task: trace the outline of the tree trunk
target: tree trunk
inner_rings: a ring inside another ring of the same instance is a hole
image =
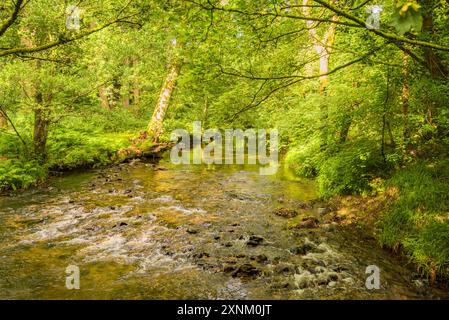
[[[336,23],[331,23],[321,40],[316,27],[316,22],[311,20],[306,20],[306,24],[314,49],[319,57],[319,91],[324,97],[326,94],[326,90],[329,83],[329,78],[328,74],[329,70],[329,63],[332,47],[335,41]],[[328,131],[328,107],[324,99],[320,107],[321,111],[320,124],[321,137],[322,143],[321,148],[325,147],[327,143]],[[310,17],[311,15],[309,3],[309,0],[303,0],[303,6],[302,8],[304,17]],[[332,21],[338,21],[338,16],[332,16]]]
[[[448,68],[446,66],[442,61],[442,60],[434,50],[430,48],[423,48],[425,61],[427,67],[433,79],[447,81],[449,74]],[[422,0],[421,3],[424,11],[423,22],[423,33],[427,35],[429,38],[433,38],[435,33],[433,17],[433,12],[434,0]],[[438,110],[441,105],[439,105],[428,96],[423,97],[424,103],[427,108],[427,122],[432,124],[434,117],[438,114]],[[439,134],[441,134],[440,131],[441,127],[439,125],[438,130]]]
[[[409,85],[408,56],[403,53],[403,59],[402,78],[403,82],[402,83],[402,88],[401,101],[402,105],[403,125],[403,141],[407,144],[410,136],[409,119],[409,102],[410,92]]]
[[[121,81],[125,81],[124,82],[122,86],[122,91],[123,93],[121,98],[123,105],[124,108],[128,109],[131,103],[130,92],[130,85],[128,77],[126,77]],[[128,70],[132,68],[132,60],[129,56],[124,59],[124,64]]]
[[[158,101],[152,116],[150,123],[148,127],[148,132],[151,137],[153,142],[157,143],[159,138],[162,133],[163,125],[163,121],[166,113],[169,107],[170,100],[176,84],[176,82],[180,72],[180,65],[178,62],[174,62],[171,66],[167,77],[164,83],[158,99]]]
[[[8,122],[5,116],[0,112],[0,128],[6,128],[8,123]]]
[[[36,100],[37,106],[34,111],[34,131],[33,135],[34,149],[35,155],[42,160],[44,160],[46,156],[46,147],[48,132],[49,120],[45,110],[43,98],[41,93],[36,93]]]
[[[209,115],[208,104],[209,104],[207,96],[206,95],[205,99],[203,111],[203,127],[206,128],[207,128],[208,119]]]
[[[40,161],[44,162],[46,158],[46,147],[48,132],[49,122],[48,111],[46,107],[46,104],[39,80],[33,85],[33,92],[32,96],[34,100],[35,107],[34,108],[34,125],[33,138],[34,154]],[[41,66],[41,61],[36,61],[36,70],[40,70]],[[51,100],[50,93],[47,98],[49,102]]]
[[[131,88],[131,92],[130,92],[132,99],[132,104],[138,107],[139,107],[140,103],[140,84],[138,79],[140,78],[136,77],[132,82],[132,84],[130,84]],[[131,60],[131,64],[134,69],[138,69],[138,60],[136,57],[132,57]]]
[[[315,50],[319,57],[319,68],[320,92],[324,95],[329,82],[328,77],[329,67],[329,63],[332,47],[335,41],[335,36],[337,24],[335,23],[331,23],[328,29],[325,33],[322,39],[318,36],[317,28],[313,25],[317,22],[311,20],[307,20],[306,25]],[[310,13],[309,0],[303,0],[303,14],[307,17],[311,15]],[[338,21],[338,16],[333,16],[332,21]]]
[[[386,120],[386,126],[388,130],[387,130],[390,142],[391,143],[387,144],[393,148],[397,145],[396,144],[393,133],[391,128],[391,124],[390,121]]]
[[[140,104],[140,89],[141,88],[137,87],[137,83],[136,86],[133,90],[132,93],[133,93],[132,98],[133,96],[133,104],[137,106],[141,105]]]
[[[101,106],[105,109],[110,109],[109,101],[107,91],[104,87],[100,87],[99,90],[99,95]]]
[[[124,95],[123,98],[123,104],[124,108],[129,108],[130,104],[130,94],[128,85],[126,85],[127,90],[126,90]]]
[[[339,142],[342,143],[346,142],[347,139],[349,134],[350,127],[352,122],[350,117],[346,117],[343,121],[340,132]]]
[[[112,91],[111,98],[110,107],[114,108],[120,105],[121,99],[121,91],[122,85],[118,76],[114,76],[112,82]]]
[[[432,49],[428,48],[424,48],[424,55],[427,67],[431,74],[433,78],[447,79],[449,73],[447,67],[442,63],[441,59],[436,52]],[[432,38],[435,34],[433,16],[433,12],[434,0],[422,0],[422,4],[425,12],[423,19],[423,32],[427,34]]]

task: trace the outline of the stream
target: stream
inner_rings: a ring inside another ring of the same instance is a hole
[[[157,164],[136,161],[107,168],[69,174],[52,178],[48,186],[0,198],[0,299],[449,299],[447,290],[431,287],[405,260],[379,248],[374,239],[353,228],[340,226],[335,223],[320,224],[317,228],[298,228],[294,225],[305,216],[321,218],[316,208],[307,204],[316,197],[314,182],[295,178],[284,168],[273,176],[261,176],[256,166],[174,165],[163,159]],[[380,268],[381,289],[366,289],[365,282],[368,275],[365,271],[370,264]],[[80,268],[80,290],[66,289],[66,269],[70,264]],[[274,214],[278,209],[297,211],[299,216],[288,218]]]

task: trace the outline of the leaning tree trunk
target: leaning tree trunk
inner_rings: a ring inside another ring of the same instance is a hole
[[[178,77],[180,72],[180,63],[176,60],[170,67],[168,75],[164,83],[158,99],[158,101],[154,111],[150,122],[148,128],[148,132],[153,142],[157,143],[162,133],[163,125],[163,121],[166,113],[169,107],[170,100],[174,90],[176,83]]]

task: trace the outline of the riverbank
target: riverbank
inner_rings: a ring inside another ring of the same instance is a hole
[[[406,256],[419,272],[429,278],[430,282],[434,283],[439,280],[447,283],[449,278],[449,165],[447,152],[436,144],[430,145],[418,152],[411,153],[406,157],[391,158],[382,160],[375,144],[365,143],[357,147],[345,144],[339,152],[326,152],[316,148],[301,147],[289,149],[285,163],[299,176],[312,178],[317,181],[319,195],[334,210],[330,218],[342,224],[354,225],[376,238],[379,245],[396,253]]]
[[[124,132],[125,133],[104,134],[100,134],[83,137],[84,138],[77,137],[76,141],[67,137],[50,142],[48,153],[48,157],[44,163],[32,158],[17,154],[10,154],[10,158],[3,156],[0,162],[0,193],[4,194],[12,191],[25,190],[31,187],[43,186],[51,175],[60,175],[64,173],[82,169],[102,168],[110,165],[114,165],[140,158],[160,158],[162,153],[170,147],[168,143],[153,144],[139,138],[133,138],[135,134]]]
[[[424,163],[419,163],[395,173],[375,194],[367,195],[360,195],[336,196],[330,199],[328,203],[329,207],[333,209],[329,216],[332,221],[336,221],[341,225],[347,225],[359,228],[376,239],[379,245],[399,255],[405,256],[418,272],[429,279],[430,284],[441,283],[448,284],[449,274],[449,218],[447,212],[449,204],[448,199],[449,191],[447,166],[434,166]]]

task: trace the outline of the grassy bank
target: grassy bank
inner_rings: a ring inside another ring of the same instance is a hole
[[[33,151],[34,116],[28,112],[11,113],[11,119],[19,133],[19,136],[10,123],[5,127],[0,129],[0,191],[25,189],[45,182],[48,176],[55,171],[67,171],[79,168],[96,168],[123,161],[141,149],[149,149],[152,145],[135,139],[141,131],[146,129],[147,122],[146,115],[147,111],[133,108],[108,110],[98,105],[87,105],[80,108],[80,112],[59,118],[49,125],[46,147],[45,159],[38,158]]]
[[[65,130],[57,132],[49,139],[47,159],[45,163],[29,157],[22,153],[14,153],[14,150],[9,150],[0,162],[0,191],[23,189],[40,184],[45,181],[49,174],[53,171],[63,171],[72,170],[78,168],[92,168],[104,166],[119,161],[118,151],[130,147],[133,134],[128,132],[116,133],[101,133],[93,134],[81,133],[74,131]]]
[[[415,160],[403,165],[394,162],[395,159],[388,159],[384,163],[380,157],[377,146],[373,143],[359,143],[355,145],[345,144],[332,152],[321,152],[316,145],[293,149],[287,154],[286,163],[298,175],[316,178],[321,199],[327,200],[334,209],[335,221],[345,224],[353,224],[363,228],[377,238],[380,245],[407,256],[420,272],[428,276],[433,282],[437,277],[449,279],[449,162],[445,156],[431,157]]]
[[[382,212],[376,226],[376,234],[381,244],[405,252],[418,267],[420,271],[430,276],[433,281],[438,276],[449,277],[449,161],[440,162],[420,162],[397,172],[386,183],[386,187],[395,197],[395,201]]]

